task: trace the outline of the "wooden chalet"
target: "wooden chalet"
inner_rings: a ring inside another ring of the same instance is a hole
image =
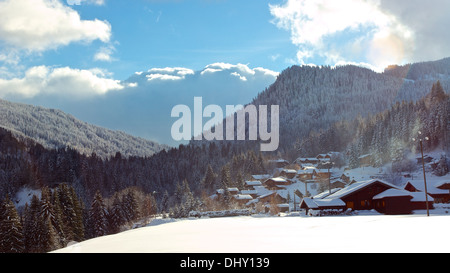
[[[253,200],[253,197],[251,195],[245,194],[235,194],[237,195],[233,195],[232,198],[234,201],[241,205],[246,205],[249,201]]]
[[[328,169],[316,169],[315,172],[315,179],[318,180],[329,179],[331,176],[331,172],[328,171]]]
[[[277,159],[275,160],[269,160],[268,162],[274,166],[272,167],[279,168],[283,168],[288,165],[290,164],[287,160],[283,159]]]
[[[305,180],[312,180],[315,174],[315,168],[306,168],[308,169],[298,170],[297,173],[296,177],[300,180],[304,181]]]
[[[449,187],[450,189],[450,181],[448,185],[444,182],[435,182],[437,183],[428,182],[427,185],[427,193],[432,197],[433,197],[436,203],[446,203],[450,201],[450,194],[448,189],[446,188]],[[418,180],[414,180],[412,181],[408,181],[404,187],[405,190],[412,192],[425,192],[425,188],[424,181]]]
[[[302,165],[305,164],[317,164],[319,163],[319,159],[315,158],[297,158],[295,162]]]
[[[329,154],[320,154],[315,157],[319,160],[329,160],[331,159],[331,155]]]
[[[347,185],[346,183],[340,180],[331,180],[331,187],[332,189],[339,188],[337,189],[343,188]]]
[[[245,181],[244,188],[247,190],[252,190],[256,189],[253,187],[258,186],[262,186],[262,185],[261,181],[257,180],[253,180],[249,181]]]
[[[425,197],[423,193],[409,192],[396,186],[381,180],[373,179],[372,180],[356,182],[331,194],[324,194],[321,196],[315,196],[315,198],[305,198],[299,207],[307,210],[311,209],[316,210],[332,209],[353,210],[368,210],[375,209],[381,213],[390,214],[407,214],[416,209],[426,209]],[[430,195],[429,200],[429,206],[432,207],[433,199]]]
[[[284,169],[280,172],[280,176],[285,177],[289,179],[293,179],[297,174],[297,170],[293,169]]]
[[[286,203],[287,202],[286,198],[285,198],[280,195],[275,191],[272,191],[272,192],[262,195],[258,197],[259,202],[266,203],[274,202],[278,204]]]
[[[287,179],[283,177],[274,177],[266,180],[263,184],[267,189],[271,190],[286,189],[284,188],[292,183]]]

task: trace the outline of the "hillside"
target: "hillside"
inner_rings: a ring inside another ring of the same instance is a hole
[[[433,84],[439,79],[445,91],[450,90],[450,58],[432,62],[412,64],[405,66],[393,66],[384,73],[377,73],[368,69],[350,65],[332,68],[328,67],[294,66],[288,68],[281,73],[275,83],[259,94],[251,103],[255,105],[280,105],[280,151],[286,153],[292,150],[294,144],[309,136],[312,131],[326,130],[333,124],[339,121],[350,121],[358,117],[364,117],[385,111],[397,102],[408,101],[417,101],[430,91]]]
[[[41,144],[45,147],[51,149],[63,147],[67,146],[87,155],[94,153],[100,157],[105,158],[115,155],[118,151],[124,156],[139,156],[143,157],[152,155],[168,147],[154,142],[130,135],[120,131],[115,131],[89,124],[59,110],[52,109],[0,100],[0,126],[13,132],[16,136],[29,138]]]

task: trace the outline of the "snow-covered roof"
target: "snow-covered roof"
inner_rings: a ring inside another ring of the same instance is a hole
[[[258,180],[270,178],[272,176],[269,174],[260,174],[258,175],[252,175],[253,178]]]
[[[436,181],[434,184],[435,187],[440,187],[445,185],[448,186],[450,185],[450,180],[439,180],[441,181]]]
[[[428,196],[426,199],[424,192],[411,192],[410,195],[414,197],[409,201],[414,202],[424,202],[428,199],[429,202],[433,202],[434,200],[434,198],[428,194]]]
[[[250,195],[246,194],[236,194],[238,195],[234,195],[233,197],[238,200],[253,200],[253,199]]]
[[[282,172],[289,173],[296,173],[298,172],[294,169],[283,169]]]
[[[447,190],[445,190],[437,188],[435,184],[431,182],[428,181],[427,184],[427,192],[433,194],[447,194],[450,192]],[[414,180],[406,182],[410,184],[415,188],[420,191],[425,191],[425,187],[424,182],[423,180]]]
[[[390,188],[392,189],[388,189],[373,197],[374,200],[378,199],[382,199],[386,197],[393,197],[406,196],[411,196],[409,197],[413,198],[412,193],[405,190],[394,188]]]
[[[255,181],[245,181],[245,184],[249,186],[257,186],[261,185],[261,182],[257,180]]]
[[[313,197],[315,199],[321,199],[325,198],[330,195],[330,190],[327,190],[323,192],[318,194]],[[332,194],[340,190],[340,188],[335,188],[331,189],[331,194]]]
[[[356,182],[345,187],[333,194],[327,197],[328,198],[332,199],[337,198],[342,198],[354,192],[364,188],[374,183],[378,182],[384,184],[389,187],[392,188],[397,188],[398,190],[398,187],[394,185],[384,181],[376,179],[371,179],[373,180],[369,180]]]
[[[258,193],[257,190],[241,190],[241,194],[245,194],[243,195],[250,194],[257,194]]]
[[[287,178],[281,177],[272,177],[274,178],[270,178],[265,181],[271,180],[278,183],[285,183],[289,182],[285,179]]]
[[[304,199],[303,197],[302,203],[304,202],[307,206],[308,208],[312,209],[316,209],[321,208],[341,206],[344,207],[346,206],[345,202],[344,202],[340,199],[318,199],[305,197]]]
[[[311,168],[307,168],[309,169],[298,170],[297,173],[298,174],[310,174],[314,173],[315,169]]]

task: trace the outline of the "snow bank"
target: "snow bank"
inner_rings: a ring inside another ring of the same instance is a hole
[[[343,252],[449,252],[450,238],[446,235],[450,224],[450,215],[433,215],[429,216],[414,214],[401,216],[373,215],[318,217],[262,217],[242,216],[226,218],[205,218],[181,220],[158,225],[153,225],[124,232],[118,234],[91,239],[54,252],[84,252],[88,253],[97,252],[107,253],[118,252],[141,253],[145,252],[162,253],[264,253]]]

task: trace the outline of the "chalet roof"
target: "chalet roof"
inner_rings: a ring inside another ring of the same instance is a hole
[[[314,196],[312,197],[315,199],[321,199],[325,198],[330,195],[330,191],[328,190],[325,191]],[[338,188],[334,188],[332,189],[331,190],[331,194],[332,194],[342,189]]]
[[[238,195],[234,195],[233,197],[238,200],[253,200],[253,199],[250,195],[246,194],[236,194]]]
[[[257,175],[252,175],[253,178],[258,180],[267,179],[271,177],[271,175],[269,174],[261,174]]]
[[[428,198],[425,197],[425,193],[423,192],[411,192],[410,194],[414,197],[411,200],[411,202],[425,202],[427,198],[429,202],[433,202],[434,200],[434,198],[428,194]]]
[[[434,184],[435,187],[438,188],[442,189],[446,189],[450,188],[450,180],[442,180],[440,181],[436,181]]]
[[[282,172],[289,173],[294,173],[294,174],[298,172],[294,169],[283,169]]]
[[[301,207],[303,203],[310,209],[315,209],[331,207],[344,207],[347,205],[340,199],[327,199],[329,198],[324,199],[320,199],[305,197],[302,201],[300,205]]]
[[[399,189],[398,187],[394,185],[384,181],[376,179],[371,179],[373,180],[362,181],[356,182],[347,186],[346,187],[341,189],[335,193],[327,197],[328,198],[332,199],[345,197],[357,191],[375,183],[381,183],[391,188],[395,188]]]
[[[386,197],[395,197],[404,196],[408,196],[411,198],[413,198],[414,197],[410,194],[412,193],[405,190],[395,188],[391,188],[384,191],[379,194],[374,196],[373,199],[382,199]]]
[[[241,194],[247,195],[254,194],[258,194],[258,191],[256,190],[241,190]]]
[[[245,184],[249,186],[260,186],[261,184],[262,183],[258,180],[254,180],[256,181],[245,181]]]
[[[431,182],[427,182],[427,192],[433,194],[449,194],[449,191],[447,190],[437,188],[435,184]],[[405,184],[405,188],[407,187],[408,183],[412,185],[413,187],[419,191],[425,192],[425,188],[424,181],[422,180],[411,180],[413,181],[408,181],[406,185]]]
[[[266,182],[270,180],[271,180],[277,183],[287,183],[288,181],[287,182],[286,178],[279,176],[281,177],[276,177],[270,178],[265,181]]]
[[[307,169],[299,170],[298,169],[297,174],[313,174],[315,170],[316,169],[310,168]]]

